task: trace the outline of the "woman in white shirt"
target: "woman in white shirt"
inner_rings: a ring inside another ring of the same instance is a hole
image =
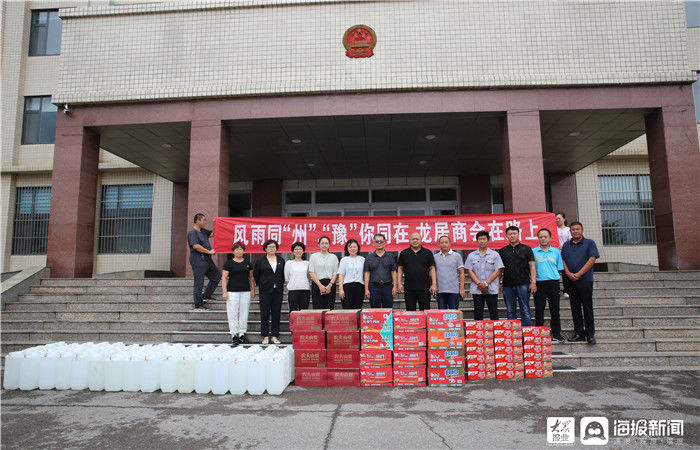
[[[559,244],[559,249],[561,249],[564,243],[572,238],[570,231],[570,229],[567,225],[566,217],[564,213],[560,212],[556,214],[556,221],[558,234]]]
[[[288,303],[290,312],[304,309],[308,309],[310,298],[310,287],[308,271],[309,262],[304,259],[305,249],[305,245],[299,241],[291,245],[291,250],[293,254],[293,260],[289,261],[285,264],[285,281],[287,282],[288,298]]]
[[[351,239],[346,242],[344,254],[346,255],[341,259],[338,270],[339,285],[340,289],[339,291],[342,305],[344,309],[361,309],[364,299],[364,267],[365,257],[359,256],[360,248],[359,243],[354,239]]]
[[[313,283],[311,292],[313,309],[334,309],[335,303],[336,287],[336,283],[338,264],[338,259],[336,255],[329,252],[330,240],[327,236],[322,236],[318,241],[320,251],[311,255],[309,262],[309,275]]]

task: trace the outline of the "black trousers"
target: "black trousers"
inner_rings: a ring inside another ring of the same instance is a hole
[[[404,296],[406,304],[406,311],[416,311],[416,305],[418,305],[419,310],[430,310],[430,290],[404,290]]]
[[[310,290],[289,290],[288,293],[288,303],[290,312],[308,309],[310,301]]]
[[[593,289],[593,282],[579,280],[575,282],[565,277],[565,283],[564,281],[565,290],[569,295],[575,334],[582,336],[593,337],[595,333],[593,305],[592,301]]]
[[[312,299],[313,309],[328,309],[333,310],[335,305],[336,289],[336,283],[331,288],[331,293],[322,295],[318,287],[315,283],[312,283],[311,290],[311,295]],[[330,279],[319,279],[319,281],[322,285],[326,285],[330,283]]]
[[[474,301],[474,320],[484,320],[484,303],[487,303],[490,319],[491,320],[498,320],[498,305],[497,307],[498,295],[496,294],[472,294]]]
[[[341,302],[343,309],[358,309],[362,308],[364,297],[365,290],[363,284],[358,282],[353,282],[349,283],[343,284],[343,289],[345,294],[345,298],[340,300]]]
[[[275,291],[261,292],[260,295],[261,327],[261,336],[264,337],[271,336],[279,338],[280,328],[280,320],[283,292],[280,290],[273,290]]]
[[[189,261],[193,271],[194,277],[193,293],[194,307],[201,307],[203,304],[203,299],[211,298],[217,286],[221,279],[221,273],[214,263],[210,255],[205,255],[201,253],[190,254]],[[202,292],[203,286],[205,277],[210,280],[203,294]]]
[[[550,322],[550,326],[552,337],[561,338],[560,307],[560,301],[559,280],[548,280],[546,281],[537,281],[537,290],[534,295],[535,313],[535,326],[544,326],[544,313],[547,301],[549,304],[550,314],[551,318]]]

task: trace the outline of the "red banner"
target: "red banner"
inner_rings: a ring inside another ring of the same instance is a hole
[[[262,245],[267,239],[275,239],[280,245],[279,252],[288,253],[292,244],[296,242],[304,242],[307,252],[318,252],[317,240],[326,235],[331,241],[330,252],[343,252],[345,243],[351,238],[360,242],[361,251],[373,251],[372,240],[375,233],[383,233],[387,239],[386,251],[397,251],[408,247],[410,234],[418,231],[423,239],[423,246],[432,250],[439,250],[438,240],[443,234],[450,237],[453,250],[470,250],[478,248],[475,236],[481,230],[489,231],[491,239],[490,246],[495,249],[507,245],[506,228],[513,224],[521,229],[520,241],[534,248],[538,245],[537,231],[547,227],[552,233],[551,245],[558,247],[555,214],[538,213],[426,216],[326,217],[219,217],[215,219],[214,238],[214,248],[217,253],[230,253],[232,244],[237,241],[244,242],[247,253],[264,253]]]

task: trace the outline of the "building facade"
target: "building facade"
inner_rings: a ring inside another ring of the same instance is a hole
[[[696,178],[699,171],[697,78],[700,70],[700,4],[691,2],[607,2],[321,1],[261,0],[204,2],[5,2],[2,6],[2,272],[48,263],[58,276],[82,276],[128,270],[171,270],[177,275],[187,274],[185,235],[195,211],[210,215],[407,215],[549,210],[565,212],[570,220],[579,219],[599,245],[602,262],[624,262],[674,268],[698,268],[697,245],[684,240],[698,215]],[[342,39],[346,30],[362,23],[377,33],[373,56],[348,59]]]

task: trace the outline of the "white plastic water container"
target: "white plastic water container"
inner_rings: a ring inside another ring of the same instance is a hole
[[[61,353],[58,358],[56,365],[55,388],[58,390],[65,390],[70,389],[71,386],[70,379],[73,361],[75,357],[75,353],[67,346]]]
[[[159,366],[159,374],[160,388],[162,392],[170,393],[176,391],[178,384],[178,372],[179,360],[183,357],[179,354],[172,354],[166,356],[161,362]]]
[[[182,355],[178,361],[177,372],[177,391],[180,393],[190,393],[194,391],[194,383],[196,360],[196,356],[189,352],[187,352]]]
[[[106,356],[99,352],[94,352],[89,354],[88,361],[88,387],[90,391],[100,391],[104,390],[105,376],[105,362]]]
[[[71,390],[82,390],[88,388],[88,377],[89,355],[86,351],[81,353],[77,354],[72,364],[71,375]]]
[[[294,350],[292,346],[291,345],[287,347],[287,351],[289,352],[290,358],[289,368],[290,372],[290,384],[295,378],[295,359]]]
[[[265,351],[254,356],[249,364],[248,371],[248,384],[247,389],[249,394],[254,395],[260,395],[264,393],[266,389],[266,379],[267,365],[271,356],[270,352]]]
[[[51,350],[49,350],[43,354],[40,362],[39,373],[38,388],[44,390],[55,389],[56,371],[56,366],[58,358],[58,354]]]
[[[289,369],[288,367],[289,355],[287,351],[280,351],[271,357],[266,367],[266,389],[269,394],[274,395],[281,395],[289,383]]]
[[[211,390],[212,366],[214,356],[210,351],[201,355],[200,357],[196,362],[195,368],[194,387],[195,392],[199,394],[208,394]]]
[[[32,390],[38,388],[39,378],[39,369],[42,358],[42,354],[39,350],[25,354],[21,362],[19,373],[19,390]]]
[[[126,356],[122,354],[118,353],[110,356],[110,358],[105,361],[105,391],[115,392],[123,389],[124,365],[126,358]]]
[[[163,358],[159,351],[154,350],[146,354],[146,355],[141,363],[141,377],[140,390],[143,392],[154,392],[160,388],[160,365]]]
[[[141,354],[136,354],[130,356],[124,363],[124,367],[123,390],[129,392],[135,392],[140,390],[141,384],[141,369],[144,358]]]
[[[248,385],[248,371],[251,360],[253,356],[247,353],[243,353],[236,356],[228,366],[229,390],[232,394],[242,395],[247,391]]]
[[[229,391],[229,365],[232,364],[232,360],[235,355],[233,352],[220,352],[212,362],[211,373],[211,392],[216,395],[222,395]]]
[[[4,389],[9,390],[18,389],[19,385],[20,369],[21,364],[24,354],[21,350],[16,352],[11,352],[6,356],[4,364],[4,372],[3,385]]]

